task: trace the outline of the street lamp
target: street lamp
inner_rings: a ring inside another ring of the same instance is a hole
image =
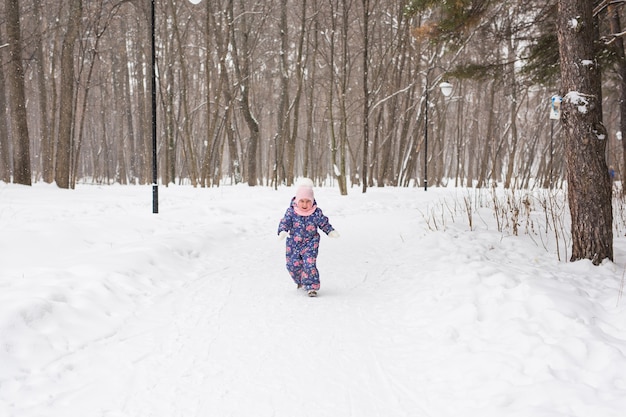
[[[151,14],[150,18],[151,36],[151,100],[152,122],[152,178],[153,213],[158,213],[158,180],[157,157],[157,108],[156,85],[156,56],[155,33],[155,0],[151,0]],[[188,0],[193,4],[198,4],[203,0]]]
[[[428,185],[428,130],[428,118],[429,96],[429,91],[428,76],[426,76],[425,100],[425,104],[424,145],[424,190],[427,191]],[[451,95],[453,87],[450,83],[444,81],[439,84],[440,89],[443,95],[447,97]]]
[[[155,70],[156,60],[155,31],[155,0],[151,0],[151,5],[151,101],[152,123],[152,144],[153,150],[152,159],[152,170],[153,177],[152,186],[153,208],[153,213],[158,213],[158,181],[157,158],[157,123],[156,90],[156,74]]]
[[[449,97],[451,95],[453,87],[452,84],[449,83],[444,81],[439,84],[441,91],[445,97]]]

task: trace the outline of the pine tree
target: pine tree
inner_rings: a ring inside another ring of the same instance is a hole
[[[562,107],[562,122],[564,127],[566,156],[568,165],[568,196],[571,215],[572,245],[572,253],[571,260],[589,259],[596,265],[606,258],[613,260],[613,252],[611,182],[605,158],[606,140],[607,133],[602,121],[601,71],[596,59],[595,42],[599,36],[593,21],[592,3],[586,0],[558,0],[558,34],[562,88],[564,95]]]

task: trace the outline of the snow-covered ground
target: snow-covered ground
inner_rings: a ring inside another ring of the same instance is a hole
[[[276,228],[295,189],[234,186],[205,189],[160,186],[160,214],[152,214],[150,187],[81,185],[70,191],[41,183],[30,187],[0,184],[0,417],[263,417],[267,416],[444,417],[624,417],[626,410],[626,300],[619,298],[626,264],[626,239],[615,236],[615,263],[559,262],[551,238],[540,230],[541,212],[529,233],[499,232],[493,209],[476,207],[473,231],[461,209],[472,191],[439,188],[421,189],[372,188],[364,195],[356,187],[344,198],[333,187],[316,189],[317,202],[341,236],[338,240],[322,237],[319,260],[322,287],[318,298],[309,298],[292,283],[284,267],[284,243],[276,239]]]

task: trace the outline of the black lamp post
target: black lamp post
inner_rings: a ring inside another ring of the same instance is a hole
[[[157,158],[157,122],[156,89],[156,73],[155,69],[156,61],[155,30],[155,0],[151,0],[151,100],[152,122],[152,148],[153,146],[152,163],[153,178],[152,185],[153,207],[153,213],[158,213],[158,181]]]
[[[425,105],[424,146],[424,190],[427,191],[428,185],[428,118],[429,96],[429,85],[428,74],[426,77],[425,100]],[[447,82],[443,82],[439,84],[442,93],[447,97],[452,93],[452,84]]]

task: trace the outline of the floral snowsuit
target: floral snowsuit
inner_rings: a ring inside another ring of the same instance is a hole
[[[316,264],[320,239],[318,228],[327,234],[334,230],[329,221],[320,208],[316,208],[314,212],[308,216],[300,216],[294,211],[295,197],[279,224],[278,233],[285,231],[289,232],[289,236],[286,243],[286,267],[292,278],[296,284],[300,284],[307,290],[319,290],[320,286],[319,275]]]

